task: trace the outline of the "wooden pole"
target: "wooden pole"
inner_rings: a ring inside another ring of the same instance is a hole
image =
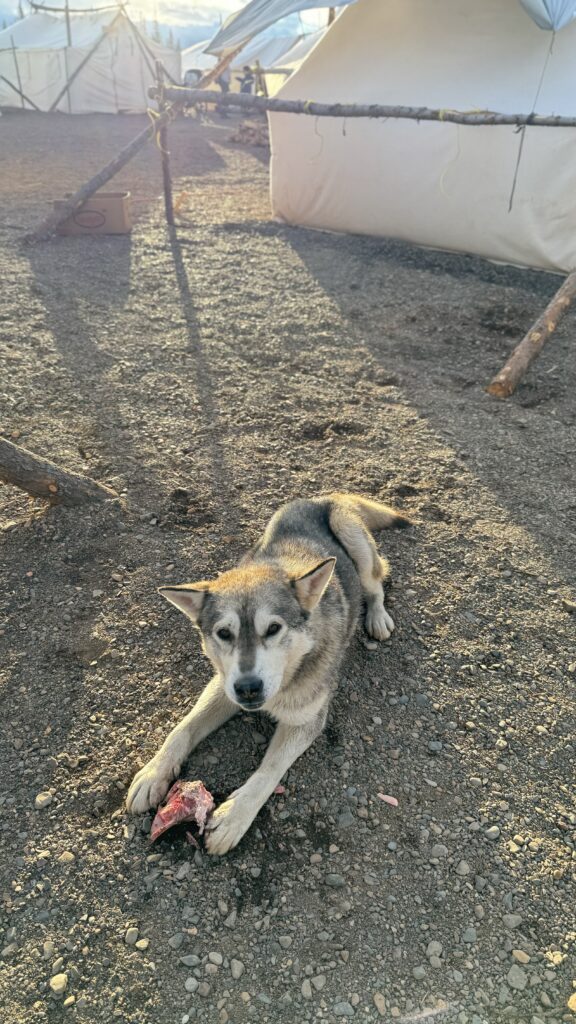
[[[0,78],[7,85],[17,94],[31,106],[34,110],[40,111],[40,108],[28,97],[18,88],[3,75],[0,74]]]
[[[161,154],[164,199],[166,220],[169,225],[175,225],[174,215],[173,196],[170,162],[170,153],[168,147],[168,118],[157,131],[157,141]],[[164,97],[164,85],[163,66],[160,60],[156,60],[155,65],[158,97],[159,115],[168,114],[167,106]]]
[[[169,102],[186,106],[207,103],[273,112],[301,114],[317,117],[405,119],[419,121],[434,121],[479,126],[505,125],[516,126],[527,125],[537,127],[576,127],[576,118],[557,115],[517,114],[505,114],[489,111],[458,111],[420,107],[392,106],[376,104],[324,103],[306,100],[289,100],[238,93],[229,93],[222,95],[200,88],[169,87],[164,88],[164,97]],[[149,92],[150,98],[156,98],[156,91],[153,87]]]
[[[544,311],[514,350],[502,370],[495,376],[486,389],[491,395],[501,398],[509,397],[514,391],[530,365],[536,358],[556,328],[559,321],[571,304],[576,295],[576,272],[572,272],[566,279]]]
[[[197,90],[204,90],[208,85],[217,80],[220,76],[231,64],[234,59],[241,51],[243,47],[241,46],[229,52],[226,56],[220,59],[214,67],[206,72],[200,79],[197,84]],[[221,94],[209,93],[211,97],[210,102],[219,102],[222,98]]]
[[[16,48],[13,38],[13,36],[10,37],[11,43],[12,51],[16,74],[18,85],[18,91],[21,97],[21,101],[22,109],[25,109],[25,105],[24,94],[22,88],[22,84],[19,67]]]
[[[53,112],[57,107],[64,95],[68,95],[68,101],[69,113],[71,110],[71,105],[70,90],[71,86],[77,77],[92,57],[95,52],[106,37],[108,31],[114,23],[114,21],[107,29],[103,29],[102,33],[92,48],[80,63],[70,77],[67,70],[67,80],[64,86],[60,91],[50,107],[48,112]],[[68,67],[66,57],[66,68]]]
[[[24,490],[32,496],[49,500],[53,504],[75,506],[93,502],[118,499],[117,492],[87,477],[71,473],[17,445],[5,439],[0,438],[0,481],[10,484]]]
[[[170,117],[171,112],[166,110],[135,138],[111,161],[70,197],[65,202],[58,210],[54,210],[39,226],[36,230],[24,237],[24,241],[31,243],[47,238],[92,195],[105,184],[123,168]]]

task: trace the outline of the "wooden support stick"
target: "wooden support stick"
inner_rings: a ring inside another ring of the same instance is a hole
[[[45,460],[5,439],[0,438],[0,481],[11,484],[36,497],[47,499],[53,504],[75,506],[98,501],[118,499],[117,492],[89,478],[63,470],[50,461]]]
[[[576,295],[576,272],[572,272],[566,279],[542,314],[517,346],[501,371],[495,376],[486,389],[491,395],[501,398],[509,397],[514,391],[530,365],[537,357]]]
[[[0,79],[13,90],[16,94],[20,96],[22,100],[27,102],[34,110],[40,111],[40,108],[27,96],[8,79],[3,75],[0,74]]]
[[[35,231],[24,237],[25,242],[34,242],[47,238],[93,194],[121,170],[146,143],[162,125],[169,120],[170,113],[168,110],[158,117],[126,146],[116,157],[79,189],[60,207],[52,212],[39,226]]]
[[[490,111],[460,111],[422,107],[394,106],[375,104],[334,103],[330,104],[304,100],[289,100],[238,93],[227,93],[223,96],[201,88],[165,87],[164,94],[166,101],[185,106],[208,103],[258,110],[308,115],[315,117],[364,118],[383,118],[446,122],[477,126],[500,125],[546,127],[576,127],[576,117],[530,114],[506,114]],[[148,91],[151,98],[156,98],[156,89],[152,88]]]
[[[168,128],[166,122],[160,128],[157,135],[157,139],[161,154],[164,199],[166,220],[169,225],[173,226],[175,222],[174,215],[173,195],[170,162],[170,153],[168,147]],[[164,70],[161,61],[155,60],[155,66],[158,94],[159,111],[161,115],[167,113],[167,107],[164,98]]]
[[[217,80],[230,65],[234,59],[241,51],[244,46],[240,46],[220,59],[214,67],[210,69],[202,76],[197,84],[198,90],[204,90],[208,85]],[[211,102],[218,102],[222,99],[222,95],[212,92],[208,92],[211,97]]]

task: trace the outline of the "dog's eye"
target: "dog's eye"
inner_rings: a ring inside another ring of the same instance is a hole
[[[228,641],[232,640],[232,633],[230,629],[225,627],[218,629],[216,635],[223,641]]]
[[[272,622],[269,626],[266,632],[266,637],[270,637],[275,635],[280,632],[281,628],[281,624],[277,622]]]

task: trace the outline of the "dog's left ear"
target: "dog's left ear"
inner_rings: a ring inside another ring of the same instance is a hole
[[[314,609],[320,600],[333,574],[337,558],[332,557],[322,561],[310,571],[293,582],[299,602],[305,610],[310,611]]]
[[[208,582],[199,582],[201,583],[179,585],[174,587],[170,586],[166,586],[158,588],[158,592],[185,614],[193,623],[197,623],[209,586]]]

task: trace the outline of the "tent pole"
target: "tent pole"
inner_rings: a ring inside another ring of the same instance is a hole
[[[81,62],[70,77],[69,76],[65,85],[61,90],[49,108],[49,112],[54,112],[64,95],[68,93],[68,100],[69,112],[71,112],[70,107],[70,87],[101,44],[106,37],[108,29],[104,29],[101,35],[93,47]],[[111,28],[114,22],[108,27]]]
[[[67,99],[68,113],[72,112],[69,69],[68,58],[68,52],[71,48],[72,44],[72,38],[69,5],[69,0],[66,0],[65,7],[66,35],[67,33],[67,46],[64,55],[66,73],[67,85]]]
[[[40,108],[27,96],[3,75],[0,74],[0,79],[24,100],[34,109],[40,112]]]
[[[170,153],[168,147],[168,117],[157,131],[157,141],[161,154],[165,214],[168,225],[173,226],[175,222],[174,218],[173,195],[170,162]],[[163,66],[160,60],[155,60],[155,66],[158,96],[157,101],[160,115],[166,115],[169,110],[164,98],[164,89]]]
[[[12,35],[10,38],[16,74],[18,85],[19,92],[21,97],[21,101],[22,109],[25,109],[25,105],[24,96],[22,89],[22,84],[19,67],[16,48]]]

